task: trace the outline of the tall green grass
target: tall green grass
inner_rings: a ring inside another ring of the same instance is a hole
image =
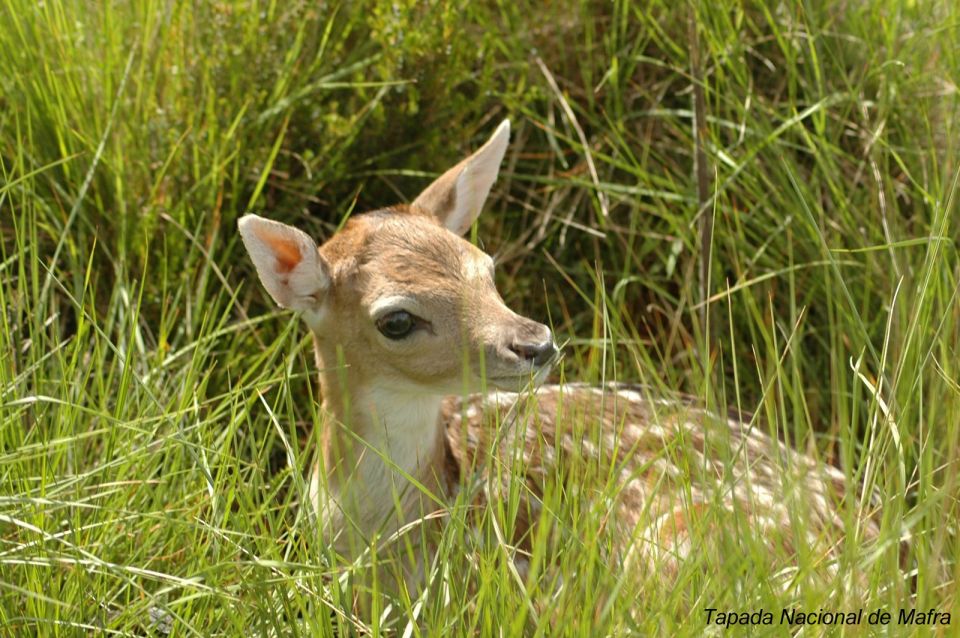
[[[269,2],[184,3],[173,0],[115,4],[5,0],[0,7],[0,627],[9,635],[148,634],[200,635],[373,633],[548,635],[703,634],[705,609],[933,607],[960,615],[956,594],[960,379],[957,229],[959,20],[956,3],[941,1],[838,3],[783,2],[431,3],[364,1],[331,6]],[[268,303],[238,242],[234,222],[245,211],[261,212],[327,238],[350,213],[411,199],[431,178],[476,145],[507,115],[515,129],[503,172],[474,238],[498,257],[498,285],[513,309],[551,323],[567,348],[560,375],[569,380],[636,380],[697,395],[721,413],[728,407],[757,413],[759,426],[847,472],[852,490],[880,494],[880,541],[864,549],[853,534],[839,553],[848,573],[862,573],[868,589],[851,596],[841,577],[786,593],[774,587],[759,544],[747,534],[723,556],[697,555],[669,585],[656,572],[632,581],[611,565],[599,510],[554,488],[543,499],[552,517],[534,546],[535,579],[519,584],[497,531],[511,524],[513,497],[481,513],[479,532],[468,530],[464,507],[453,507],[434,570],[435,594],[374,618],[350,618],[354,569],[336,564],[298,508],[316,443],[317,399],[309,341],[302,327]],[[703,87],[705,120],[699,130],[709,183],[694,175],[693,85]],[[698,231],[704,215],[711,219],[709,297],[704,301],[697,275],[704,256]],[[694,76],[689,53],[695,43],[702,63]]]

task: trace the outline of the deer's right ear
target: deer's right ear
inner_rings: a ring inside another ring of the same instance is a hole
[[[330,283],[329,271],[314,241],[305,233],[291,226],[250,214],[240,218],[238,225],[242,240],[254,264],[261,283],[277,304],[285,308],[301,311],[317,310]]]

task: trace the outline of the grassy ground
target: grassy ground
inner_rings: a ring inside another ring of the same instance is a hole
[[[566,533],[544,538],[537,549],[565,579],[521,587],[492,531],[510,518],[510,507],[490,509],[476,544],[454,513],[436,569],[444,588],[421,605],[410,602],[388,621],[360,619],[375,632],[529,635],[703,634],[706,609],[939,609],[960,619],[956,590],[960,443],[960,348],[957,79],[960,75],[960,12],[952,1],[766,2],[355,2],[323,8],[308,2],[33,2],[5,0],[0,9],[0,634],[135,635],[348,634],[351,570],[334,568],[296,508],[316,442],[312,354],[303,328],[273,307],[255,281],[234,227],[238,215],[254,210],[327,237],[349,213],[406,200],[510,116],[516,133],[477,238],[499,258],[498,284],[512,308],[552,323],[565,345],[564,378],[637,380],[695,394],[712,405],[756,412],[770,431],[844,469],[856,486],[882,494],[881,541],[868,551],[849,541],[840,553],[848,572],[863,573],[870,590],[850,597],[839,578],[785,594],[772,587],[755,550],[690,561],[675,584],[664,585],[655,572],[632,584],[605,561],[600,513],[548,494]],[[704,120],[694,135],[694,86],[702,88]],[[699,228],[704,217],[714,223],[706,262]],[[709,263],[708,304],[697,274]]]

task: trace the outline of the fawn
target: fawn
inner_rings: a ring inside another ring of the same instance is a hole
[[[525,507],[520,509],[514,541],[522,548],[536,519],[541,484],[562,456],[602,457],[617,466],[622,486],[610,507],[612,523],[620,532],[624,557],[660,562],[671,570],[692,549],[689,533],[705,503],[721,500],[728,509],[744,512],[751,525],[771,532],[780,544],[816,543],[825,530],[842,531],[843,474],[795,451],[737,419],[715,416],[685,401],[651,398],[641,388],[625,386],[542,385],[558,352],[549,327],[516,314],[505,305],[494,284],[492,258],[461,237],[472,225],[492,188],[507,146],[510,126],[505,120],[481,148],[438,178],[409,205],[396,206],[356,216],[320,247],[301,230],[253,215],[243,216],[238,228],[263,285],[278,305],[300,312],[314,338],[325,417],[320,439],[321,453],[311,478],[310,496],[325,538],[340,553],[353,558],[379,539],[389,539],[441,507],[430,495],[451,498],[464,483],[464,475],[482,468],[493,447],[518,445],[522,452]],[[419,563],[408,568],[407,582],[418,581],[430,547],[416,542]],[[807,531],[772,533],[790,529],[792,509],[803,505]],[[710,454],[717,441],[735,451],[733,468]],[[581,427],[561,428],[562,415],[576,415]],[[689,463],[676,462],[681,441]],[[496,498],[497,486],[475,498]],[[785,481],[782,474],[795,471],[798,480]]]

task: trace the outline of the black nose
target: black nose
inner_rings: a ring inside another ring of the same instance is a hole
[[[523,360],[530,361],[536,366],[542,366],[549,362],[558,351],[552,340],[548,340],[541,343],[516,343],[510,346],[510,350],[516,354]]]

